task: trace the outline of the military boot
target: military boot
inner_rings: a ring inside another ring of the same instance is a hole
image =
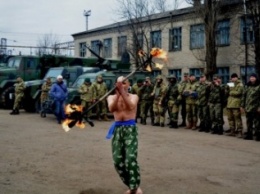
[[[154,118],[151,118],[151,125],[154,125]]]
[[[217,131],[218,129],[218,135],[223,135],[223,126],[218,126]]]
[[[218,134],[218,130],[217,126],[214,126],[211,131],[211,134]]]
[[[10,111],[10,115],[15,115],[16,114],[16,110],[14,108],[11,113]]]
[[[248,131],[245,135],[243,139],[248,140],[253,140],[253,135],[251,131]]]
[[[177,122],[174,122],[173,120],[172,125],[170,125],[170,128],[178,128],[178,126]]]
[[[106,116],[108,115],[104,115],[103,120],[106,121],[110,121],[110,119]]]
[[[145,125],[146,125],[146,118],[143,118],[142,120],[142,124]]]
[[[205,124],[202,122],[201,121],[199,128],[199,130],[197,131],[201,132],[205,131]]]
[[[256,141],[260,141],[260,131],[257,131],[255,134],[256,138],[255,139]]]

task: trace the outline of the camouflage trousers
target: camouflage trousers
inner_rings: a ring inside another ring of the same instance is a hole
[[[82,100],[81,103],[82,108],[83,106],[83,110],[87,110],[87,108],[91,106],[93,103],[89,101]],[[87,112],[87,117],[90,117],[91,115],[91,111]]]
[[[101,101],[97,104],[96,109],[97,116],[106,115],[107,113],[107,107],[106,100],[103,100]]]
[[[242,131],[243,127],[241,115],[240,108],[226,108],[228,121],[229,122],[229,126],[231,131],[236,131],[234,130]]]
[[[221,103],[214,103],[216,104],[210,103],[209,105],[210,119],[212,123],[212,128],[216,127],[220,127],[223,126],[224,122],[223,124],[223,109]]]
[[[198,119],[197,117],[198,109],[197,105],[195,104],[186,104],[186,109],[187,119],[189,123],[196,123]]]
[[[257,112],[246,112],[246,117],[247,131],[250,133],[254,133],[252,132],[259,133],[260,133],[260,114]]]
[[[200,124],[204,126],[202,127],[210,127],[211,123],[210,118],[209,108],[208,105],[203,106],[199,105],[198,108],[198,116],[200,120]]]
[[[159,100],[154,100],[153,103],[153,110],[155,119],[155,123],[164,124],[165,120],[165,112],[164,108],[162,104],[159,104]]]
[[[140,103],[140,115],[142,119],[146,119],[148,114],[149,111],[149,113],[151,118],[155,117],[154,116],[153,114],[152,101],[150,100],[141,100]]]
[[[19,109],[22,99],[24,95],[22,94],[16,94],[15,97],[14,105],[13,106],[13,110],[18,109]]]
[[[168,113],[171,121],[176,122],[178,122],[179,106],[180,105],[176,105],[174,100],[169,100],[168,103]]]
[[[131,190],[136,188],[139,187],[140,183],[140,171],[139,166],[137,161],[138,149],[138,141],[137,137],[138,135],[137,126],[135,125],[122,125],[120,126],[116,126],[114,133],[114,135],[112,141],[112,149],[114,165],[116,170],[124,184],[128,186]]]

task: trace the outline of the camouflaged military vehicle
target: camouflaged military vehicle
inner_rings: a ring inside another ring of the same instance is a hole
[[[45,55],[41,57],[33,56],[15,56],[9,59],[6,67],[0,68],[0,106],[7,108],[11,108],[12,104],[12,95],[9,93],[13,93],[13,86],[16,81],[16,76],[21,76],[24,81],[29,81],[26,86],[30,87],[36,83],[30,81],[35,80],[42,80],[45,75],[50,68],[55,67],[67,67],[74,66],[91,67],[95,67],[98,60],[97,58],[76,58],[72,57],[60,56]],[[35,82],[38,83],[38,81]]]

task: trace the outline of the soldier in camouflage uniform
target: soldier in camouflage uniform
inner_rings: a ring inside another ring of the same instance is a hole
[[[195,76],[191,74],[189,78],[189,80],[184,89],[183,94],[186,98],[186,109],[188,125],[187,125],[186,129],[189,129],[196,130],[197,120],[198,120],[197,116],[198,108],[196,103],[198,95],[197,90],[197,89],[199,85],[197,81]]]
[[[200,126],[199,132],[206,131],[204,132],[209,132],[211,127],[211,123],[209,113],[208,100],[207,91],[210,84],[206,79],[206,76],[203,74],[201,74],[198,89],[197,87],[198,97],[197,102],[196,102],[198,106],[198,116],[200,120]]]
[[[24,97],[25,84],[22,78],[21,77],[17,77],[17,83],[13,86],[15,86],[15,99],[13,109],[11,113],[9,114],[14,115],[20,114],[19,113],[19,107],[23,97]]]
[[[96,91],[91,82],[89,78],[85,78],[84,83],[79,87],[78,91],[81,95],[80,94],[81,104],[84,110],[85,110],[89,107],[95,102],[96,96]],[[89,116],[90,118],[91,114],[90,110],[87,114],[88,118]]]
[[[164,103],[165,97],[167,92],[167,88],[163,82],[163,79],[161,75],[159,75],[156,77],[156,81],[152,94],[150,94],[154,97],[153,104],[153,108],[155,119],[154,127],[155,126],[159,126],[164,127],[165,119],[165,109],[166,105]]]
[[[227,110],[227,115],[228,119],[230,132],[228,135],[231,136],[235,136],[237,131],[241,136],[242,134],[243,127],[242,122],[241,113],[240,111],[241,99],[243,92],[243,85],[239,79],[238,81],[238,75],[235,73],[234,72],[231,76],[231,80],[232,82],[229,86],[229,90],[226,112]]]
[[[253,138],[253,133],[255,134],[257,142],[258,141],[260,141],[260,91],[260,83],[258,78],[256,74],[252,73],[254,74],[251,74],[250,79],[246,86],[244,90],[243,95],[241,102],[241,111],[246,113],[247,132],[245,134],[244,139],[248,140],[252,140]]]
[[[152,126],[154,123],[154,116],[152,106],[153,102],[153,98],[151,95],[151,94],[153,91],[154,86],[151,82],[150,78],[148,77],[146,77],[145,81],[141,87],[140,90],[139,103],[140,101],[140,108],[141,124],[142,124],[146,125],[146,121],[148,112],[149,110],[151,121]]]
[[[185,127],[186,125],[186,97],[182,95],[182,97],[181,100],[181,110],[182,122],[179,126]],[[189,78],[189,74],[188,73],[184,73],[183,82],[182,80],[179,84],[179,92],[182,94],[183,94],[185,88],[187,83],[188,83]]]
[[[52,84],[51,79],[49,76],[46,80],[46,82],[42,85],[41,90],[41,94],[40,98],[41,102],[41,109],[43,109],[43,104],[49,97],[49,92],[51,88]]]
[[[179,88],[177,82],[177,78],[173,75],[171,75],[167,77],[167,79],[169,83],[167,90],[166,98],[168,110],[168,112],[170,119],[169,127],[172,128],[178,128],[178,120],[179,110],[179,106],[181,102],[181,95],[179,92]]]
[[[103,80],[102,76],[100,75],[99,74],[96,78],[96,80],[93,84],[93,86],[95,89],[96,96],[96,100],[97,100],[106,94],[108,90],[107,87],[106,83]],[[97,117],[100,121],[102,116],[105,121],[109,121],[109,120],[107,116],[107,104],[105,99],[104,99],[97,104],[96,109]]]
[[[224,87],[221,86],[221,80],[220,76],[216,75],[213,76],[213,81],[208,89],[207,93],[208,97],[208,102],[210,114],[210,117],[212,125],[211,131],[212,129],[212,134],[219,134],[219,135],[223,134],[223,106],[225,99],[225,92]]]
[[[132,94],[136,94],[139,98],[139,100],[141,96],[139,95],[141,95],[140,90],[143,85],[143,80],[139,79],[138,78],[137,83],[133,84],[133,86],[131,88],[131,92]],[[142,117],[140,115],[140,106],[141,104],[140,99],[137,106],[136,122],[136,123],[138,122],[138,118]],[[141,118],[141,122],[142,124],[142,120]]]

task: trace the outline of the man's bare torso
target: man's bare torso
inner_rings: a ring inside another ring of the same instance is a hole
[[[112,112],[114,116],[115,121],[125,121],[133,119],[135,120],[136,116],[137,107],[137,103],[134,109],[129,109],[126,105],[122,97],[123,96],[120,96],[117,102],[117,106],[115,111],[113,112]],[[132,102],[133,101],[139,101],[135,99],[138,99],[137,95],[133,94],[128,94]],[[112,95],[107,98],[111,98],[108,100],[116,100],[116,95]]]

